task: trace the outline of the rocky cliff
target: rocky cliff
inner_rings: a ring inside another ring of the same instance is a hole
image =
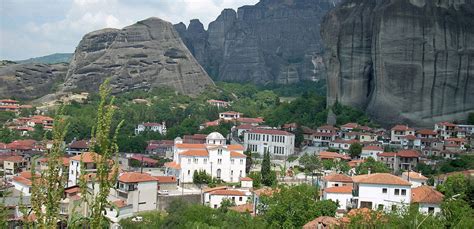
[[[251,82],[261,84],[274,83],[285,84],[297,82],[303,80],[316,80],[325,78],[325,70],[322,58],[322,48],[320,40],[320,26],[321,18],[340,0],[261,0],[257,5],[240,7],[237,12],[231,9],[224,9],[216,20],[210,23],[207,31],[203,30],[202,24],[196,20],[192,20],[187,30],[183,23],[176,25],[187,46],[201,64],[214,79],[226,81],[245,82]]]
[[[41,64],[22,64],[10,63],[0,67],[0,98],[34,99],[45,95],[54,92],[59,84],[63,81],[67,71],[67,64],[55,64],[51,65]]]
[[[469,0],[383,0],[377,1],[347,0],[329,13],[322,22],[322,37],[326,47],[325,60],[328,71],[328,105],[337,101],[364,109],[377,121],[384,124],[409,123],[420,126],[430,125],[441,120],[465,119],[468,112],[474,112],[474,3]]]
[[[86,34],[77,47],[69,67],[63,90],[68,91],[89,91],[96,90],[106,77],[111,77],[111,85],[114,92],[128,91],[134,89],[148,89],[165,85],[172,87],[184,94],[196,94],[204,90],[206,86],[214,84],[204,70],[197,62],[183,43],[176,31],[170,23],[157,18],[150,18],[121,29],[104,29]]]

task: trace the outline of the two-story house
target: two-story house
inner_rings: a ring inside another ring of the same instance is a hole
[[[285,157],[294,154],[295,135],[286,131],[270,129],[254,129],[249,131],[244,134],[244,145],[245,149],[249,149],[253,152],[258,153],[262,156],[265,152],[269,152],[271,156],[276,156]]]
[[[387,211],[394,210],[403,206],[409,205],[411,202],[411,183],[399,177],[386,173],[376,173],[372,174],[360,175],[352,177],[354,183],[353,192],[352,207],[359,208],[366,208],[376,210],[383,210]]]
[[[94,152],[85,152],[80,155],[79,155],[69,158],[70,164],[69,163],[68,183],[68,187],[70,187],[78,184],[82,171],[81,170],[81,160],[84,164],[85,171],[85,174],[96,173],[97,170],[96,163],[97,160],[100,160],[100,155]]]
[[[141,133],[146,131],[149,132],[157,132],[163,135],[167,134],[166,133],[166,126],[165,122],[161,123],[157,123],[145,122],[147,123],[142,123],[138,125],[137,126],[135,129],[135,135],[139,135]]]
[[[375,160],[378,160],[378,156],[377,155],[383,152],[383,148],[380,147],[375,145],[371,145],[363,147],[361,153],[360,157],[363,159],[368,159],[366,158],[371,157]]]
[[[131,204],[133,207],[133,212],[138,212],[151,210],[155,210],[157,206],[158,179],[154,177],[147,173],[131,172],[127,172],[119,174],[117,185],[113,196],[124,201],[127,204]]]
[[[402,138],[411,135],[415,136],[415,131],[414,129],[409,127],[406,125],[395,125],[391,130],[391,143],[394,144],[401,144],[401,142]]]

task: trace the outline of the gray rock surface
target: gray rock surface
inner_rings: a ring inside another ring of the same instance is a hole
[[[63,81],[66,75],[68,64],[55,64],[51,65],[41,64],[34,64],[30,63],[26,64],[22,64],[8,63],[0,67],[0,98],[33,99],[46,95],[46,94],[54,92]]]
[[[266,84],[270,83],[287,84],[305,80],[317,80],[325,78],[325,68],[322,59],[322,48],[320,38],[320,22],[325,13],[335,5],[340,0],[263,0],[255,5],[240,7],[237,12],[231,9],[224,9],[217,19],[209,24],[207,32],[207,43],[203,42],[202,30],[191,22],[188,30],[180,32],[188,47],[210,75],[215,79],[224,81],[245,82],[251,82],[259,84]],[[206,55],[202,54],[204,48]]]
[[[348,0],[328,13],[323,22],[322,37],[326,47],[325,62],[328,67],[328,104],[333,104],[336,100],[344,104],[358,107],[364,110],[378,122],[388,125],[396,123],[407,123],[419,126],[429,126],[438,121],[447,120],[466,120],[467,112],[474,112],[474,6],[471,0],[440,0],[436,1],[422,0],[382,0],[378,1]]]
[[[150,18],[121,29],[104,29],[86,34],[77,47],[68,71],[63,90],[68,91],[96,91],[100,85],[107,77],[111,77],[111,85],[114,93],[136,89],[148,89],[163,86],[169,86],[184,94],[195,95],[204,90],[206,86],[213,85],[212,81],[204,70],[198,63],[183,43],[172,24],[157,18]]]

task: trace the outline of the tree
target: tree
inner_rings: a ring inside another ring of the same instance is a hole
[[[211,183],[212,179],[210,175],[205,172],[207,171],[201,170],[199,171],[195,170],[193,174],[193,183],[199,186],[200,188],[203,184],[207,184]]]
[[[318,201],[317,199],[318,195],[317,188],[313,186],[303,184],[296,186],[283,186],[279,187],[277,192],[274,192],[272,196],[263,196],[261,200],[261,205],[257,206],[263,214],[263,217],[267,222],[271,228],[301,228],[303,225],[317,217],[322,216],[334,216],[337,206],[335,202],[328,200]]]
[[[262,162],[261,171],[262,180],[262,184],[266,186],[271,186],[275,184],[276,184],[276,176],[272,170],[271,172],[271,168],[270,153],[268,152],[264,152],[264,157]]]
[[[252,181],[254,189],[255,188],[260,188],[262,184],[262,177],[260,172],[250,172],[249,174],[248,172],[248,177],[252,179],[254,181]]]
[[[221,201],[221,205],[219,209],[221,211],[225,213],[226,212],[227,212],[229,207],[237,206],[234,204],[236,203],[231,200],[227,198],[226,198]]]
[[[448,177],[445,182],[437,187],[438,191],[442,192],[445,196],[446,200],[453,197],[461,199],[463,199],[467,198],[468,188],[468,179],[462,174],[457,174]]]
[[[320,159],[315,155],[314,154],[310,155],[306,153],[304,155],[300,157],[299,162],[300,165],[304,167],[304,169],[306,176],[309,175],[310,175],[313,177],[314,170],[319,169],[322,167],[322,163]]]
[[[361,163],[360,165],[356,167],[356,173],[359,174],[368,174],[369,168],[371,172],[372,173],[386,173],[390,172],[390,169],[384,163],[377,161],[371,157],[368,157],[365,162]]]
[[[362,149],[362,145],[360,143],[356,142],[351,144],[349,149],[349,153],[352,158],[357,158],[361,155]]]
[[[302,125],[297,124],[297,126],[295,132],[295,147],[299,148],[304,140],[304,136],[302,127],[300,126]]]
[[[92,132],[93,140],[90,148],[92,152],[96,152],[99,156],[94,158],[97,170],[95,177],[92,181],[92,187],[98,182],[98,190],[90,192],[87,185],[85,164],[81,162],[81,173],[79,181],[79,185],[84,203],[88,209],[88,215],[81,219],[85,221],[92,228],[100,228],[109,223],[107,218],[103,214],[107,208],[112,206],[108,200],[110,189],[114,187],[117,181],[118,173],[118,166],[113,163],[113,158],[118,156],[118,146],[116,143],[117,135],[123,122],[122,120],[115,129],[115,132],[112,132],[112,122],[115,111],[114,98],[109,96],[111,92],[109,85],[110,80],[108,78],[100,87],[99,91],[100,101],[97,111],[97,120]]]
[[[252,157],[252,153],[250,149],[248,148],[244,153],[246,156],[246,174],[248,174],[249,173],[252,166],[253,161]]]
[[[468,118],[468,124],[470,125],[474,125],[474,113],[469,113]]]

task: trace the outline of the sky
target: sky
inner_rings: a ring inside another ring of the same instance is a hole
[[[18,60],[58,53],[72,53],[82,37],[85,33],[104,28],[121,28],[150,17],[158,17],[174,24],[181,22],[188,24],[191,19],[198,18],[203,23],[205,28],[217,17],[224,8],[231,8],[236,9],[241,6],[255,4],[259,0],[0,0],[0,60]]]

